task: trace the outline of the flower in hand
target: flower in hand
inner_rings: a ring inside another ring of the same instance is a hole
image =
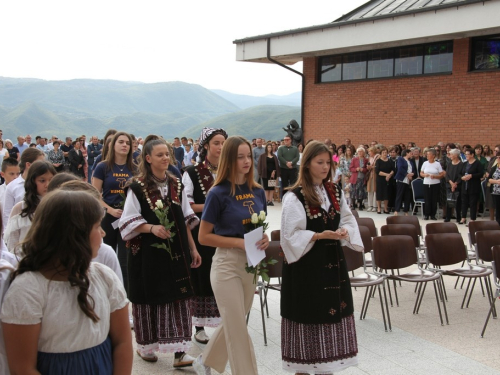
[[[156,243],[151,245],[151,246],[162,249],[166,250],[169,254],[172,260],[173,256],[171,246],[171,242],[173,242],[173,238],[175,234],[171,229],[175,224],[175,222],[169,222],[168,217],[169,206],[164,206],[162,201],[160,199],[156,201],[155,206],[154,212],[160,222],[160,225],[162,225],[169,235],[168,239],[167,239],[166,243]]]
[[[257,283],[257,279],[260,275],[264,281],[268,282],[269,280],[268,271],[267,266],[276,264],[277,260],[270,258],[268,260],[264,259],[255,266],[249,266],[247,262],[245,267],[246,273],[250,273],[254,275],[253,282],[255,284]],[[251,223],[247,227],[247,233],[259,227],[263,227],[263,231],[267,231],[269,224],[265,222],[267,218],[265,211],[260,211],[259,215],[258,213],[253,213],[251,217]],[[260,247],[263,251],[269,244],[267,235],[265,233],[261,242],[265,243],[264,247],[261,245]]]

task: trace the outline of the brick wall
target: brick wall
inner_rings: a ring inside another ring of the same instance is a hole
[[[451,75],[429,76],[316,84],[317,58],[304,58],[305,87],[304,124],[305,141],[312,138],[322,140],[329,138],[338,145],[344,142],[345,138],[349,136],[355,146],[375,140],[387,145],[396,143],[414,141],[420,146],[426,146],[441,141],[467,143],[473,145],[477,143],[494,145],[500,143],[500,72],[468,72],[470,48],[470,38],[454,40],[453,71]]]

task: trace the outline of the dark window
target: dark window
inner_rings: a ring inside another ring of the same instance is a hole
[[[393,77],[394,61],[394,53],[392,49],[390,50],[386,50],[372,51],[368,53],[368,78]]]
[[[496,36],[494,37],[483,37],[479,39],[473,40],[473,70],[479,70],[500,69],[500,36]]]
[[[442,43],[438,43],[425,46],[424,69],[424,74],[440,73],[445,72],[451,72],[453,64],[453,42],[444,42]]]
[[[423,46],[413,46],[411,47],[407,47],[396,49],[395,56],[395,76],[402,76],[417,75],[422,74],[423,66]]]
[[[329,56],[320,58],[320,82],[332,82],[341,80],[342,62],[342,56]]]
[[[343,69],[342,80],[349,80],[366,79],[366,53],[354,53],[356,54],[344,55],[343,58]]]

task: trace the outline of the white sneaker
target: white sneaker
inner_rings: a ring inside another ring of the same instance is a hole
[[[194,360],[193,364],[193,368],[195,371],[197,375],[211,375],[211,368],[207,366],[204,365],[202,361],[202,354],[201,354]]]

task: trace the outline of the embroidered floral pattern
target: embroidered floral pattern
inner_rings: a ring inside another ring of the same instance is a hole
[[[144,220],[142,216],[140,215],[135,217],[134,217],[128,220],[119,228],[120,232],[124,230],[127,226],[136,221],[143,220]]]
[[[208,161],[204,162],[206,163],[198,163],[196,164],[194,169],[196,173],[198,180],[199,185],[202,191],[205,198],[208,192],[208,191],[211,187],[213,185],[214,179],[211,172],[206,164]]]

